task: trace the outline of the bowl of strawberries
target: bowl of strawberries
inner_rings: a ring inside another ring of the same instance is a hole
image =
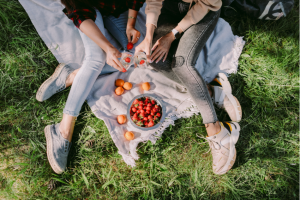
[[[142,94],[144,95],[139,95],[133,98],[133,100],[128,104],[127,117],[133,126],[139,129],[146,131],[154,129],[159,127],[163,121],[164,120],[166,111],[165,112],[165,107],[160,99],[154,95],[150,94]]]

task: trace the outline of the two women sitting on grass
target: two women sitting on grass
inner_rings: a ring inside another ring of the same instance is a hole
[[[240,127],[237,122],[241,120],[242,113],[239,101],[231,94],[231,87],[226,75],[221,73],[208,85],[195,68],[196,61],[207,40],[217,24],[220,14],[221,0],[146,0],[146,25],[147,31],[144,40],[136,47],[135,52],[145,52],[151,66],[172,80],[185,87],[200,111],[208,134],[206,138],[209,142],[213,158],[213,173],[222,175],[232,168],[236,158],[235,145],[239,136]],[[70,149],[72,136],[76,119],[84,102],[97,78],[101,74],[111,73],[117,71],[126,72],[120,61],[121,54],[108,40],[109,35],[105,35],[105,27],[116,32],[112,33],[125,50],[128,42],[137,43],[141,34],[134,28],[138,11],[143,6],[144,0],[60,0],[65,6],[64,12],[73,21],[79,32],[85,48],[85,59],[80,69],[74,70],[67,65],[61,64],[57,67],[53,75],[40,86],[36,96],[37,100],[44,101],[56,93],[72,85],[63,113],[63,120],[58,124],[49,125],[44,129],[47,143],[47,157],[52,168],[57,174],[65,171],[68,154]],[[213,104],[221,108],[225,108],[233,122],[219,122]],[[116,30],[108,27],[116,24],[120,26]]]

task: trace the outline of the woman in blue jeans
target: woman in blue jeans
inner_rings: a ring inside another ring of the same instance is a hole
[[[57,67],[53,75],[42,84],[37,92],[36,97],[38,101],[43,101],[49,98],[54,94],[72,85],[63,113],[63,120],[58,124],[49,125],[45,127],[45,133],[47,145],[47,156],[52,169],[57,173],[61,173],[65,171],[67,161],[67,157],[69,152],[76,118],[79,114],[80,110],[90,91],[95,81],[100,74],[110,73],[116,71],[127,72],[118,59],[122,55],[107,39],[108,36],[105,27],[114,32],[113,34],[124,49],[125,49],[128,42],[136,43],[140,37],[140,33],[135,28],[135,24],[138,11],[143,5],[143,0],[73,0],[60,0],[66,7],[63,11],[73,22],[78,29],[84,45],[85,51],[85,57],[81,68],[75,71],[67,65],[61,64]]]

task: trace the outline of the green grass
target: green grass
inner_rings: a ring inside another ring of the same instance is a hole
[[[243,16],[235,19],[228,19],[236,35],[244,36],[246,44],[239,62],[239,70],[237,74],[230,77],[234,93],[241,103],[243,110],[242,130],[237,146],[237,159],[233,169],[223,176],[217,176],[212,173],[212,159],[210,154],[205,154],[209,145],[195,135],[206,135],[200,115],[176,121],[176,126],[170,126],[154,146],[150,143],[140,144],[138,151],[140,157],[135,168],[128,167],[122,160],[103,122],[95,117],[85,103],[82,109],[75,130],[67,172],[61,175],[54,174],[48,163],[45,149],[46,145],[43,130],[46,125],[60,121],[69,89],[40,104],[35,98],[35,93],[42,82],[52,74],[58,63],[38,35],[24,10],[16,0],[0,0],[0,169],[0,199],[290,199],[299,199],[299,193],[299,75],[299,0],[288,17],[277,21],[263,21],[251,19]],[[220,121],[229,119],[224,111],[217,110]]]

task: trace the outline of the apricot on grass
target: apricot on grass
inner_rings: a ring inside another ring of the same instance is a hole
[[[115,86],[120,87],[122,87],[124,85],[125,81],[121,79],[117,79],[115,82]]]
[[[125,82],[123,86],[124,89],[126,90],[130,90],[132,88],[132,84],[129,82]]]
[[[120,124],[124,124],[127,122],[127,118],[126,115],[118,115],[117,120],[118,123]]]
[[[133,140],[134,138],[134,133],[130,132],[132,131],[127,131],[124,135],[124,137],[128,140]]]
[[[148,82],[144,82],[142,85],[143,90],[147,90],[146,91],[150,90],[150,83]]]
[[[122,95],[124,93],[124,89],[121,87],[117,87],[115,90],[115,94],[118,95]]]

